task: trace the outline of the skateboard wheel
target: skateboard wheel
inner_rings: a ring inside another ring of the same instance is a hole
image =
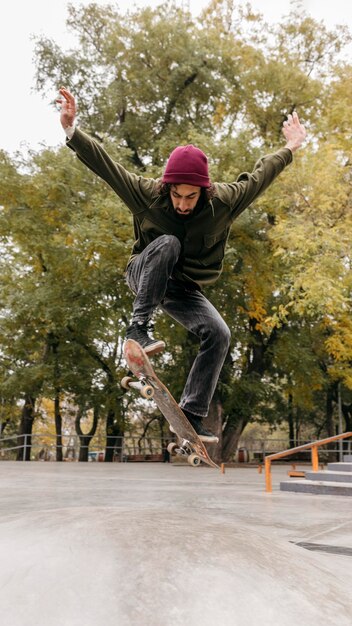
[[[175,453],[175,449],[178,447],[176,443],[174,442],[172,442],[168,444],[167,449],[169,453],[171,455]]]
[[[154,394],[154,390],[152,386],[150,385],[144,385],[141,389],[140,394],[141,392],[142,397],[147,398],[145,399],[150,399],[152,398]]]
[[[196,454],[192,454],[188,456],[187,460],[190,465],[194,466],[198,466],[201,462],[201,461],[200,457]]]
[[[133,378],[129,376],[125,376],[121,381],[120,384],[123,389],[129,389],[129,384],[131,381],[132,383],[134,379]]]

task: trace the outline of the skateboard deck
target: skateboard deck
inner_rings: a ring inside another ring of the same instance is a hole
[[[166,419],[177,436],[178,442],[171,443],[168,447],[169,452],[178,454],[187,457],[188,462],[192,465],[197,465],[202,461],[212,467],[220,468],[210,457],[203,443],[177,403],[167,388],[159,379],[155,373],[147,355],[139,343],[131,339],[126,339],[124,346],[124,354],[129,368],[139,382],[134,382],[131,377],[126,377],[121,381],[121,385],[125,388],[134,387],[138,389],[143,397],[148,398],[153,398],[159,409]]]

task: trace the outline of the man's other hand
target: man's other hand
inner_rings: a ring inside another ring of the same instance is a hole
[[[61,87],[59,91],[61,97],[56,100],[57,104],[61,105],[60,110],[60,121],[64,129],[74,126],[75,122],[77,108],[74,96],[65,88]]]
[[[299,148],[302,144],[306,137],[306,131],[304,126],[300,123],[298,115],[294,110],[293,115],[289,114],[287,119],[288,120],[284,122],[282,130],[287,142],[285,147],[289,148],[293,152]]]

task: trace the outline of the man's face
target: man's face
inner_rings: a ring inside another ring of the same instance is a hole
[[[201,192],[201,187],[185,184],[176,184],[171,186],[170,195],[173,207],[178,214],[184,216],[188,216],[192,213],[195,208],[200,196]]]

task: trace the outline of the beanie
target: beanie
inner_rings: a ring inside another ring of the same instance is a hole
[[[208,161],[206,155],[198,148],[192,145],[177,146],[172,152],[167,162],[162,181],[163,183],[178,184],[186,184],[203,187],[211,187],[208,169]]]

